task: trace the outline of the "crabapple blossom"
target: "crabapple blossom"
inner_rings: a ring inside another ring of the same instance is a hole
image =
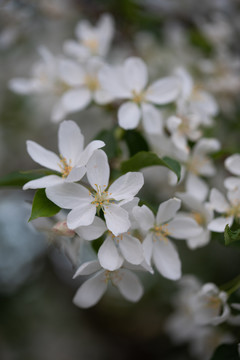
[[[92,189],[91,191],[79,184],[67,183],[54,186],[46,189],[46,194],[48,198],[62,208],[72,209],[68,215],[67,222],[69,228],[74,229],[80,226],[89,225],[92,223],[96,212],[102,209],[105,217],[107,228],[116,236],[128,230],[130,226],[128,211],[121,206],[132,201],[136,193],[142,188],[144,182],[142,173],[133,172],[129,172],[116,180],[108,187],[110,170],[106,154],[101,150],[96,150],[87,164],[87,177]]]
[[[227,191],[227,200],[225,197],[218,189],[213,188],[210,193],[210,204],[213,209],[217,212],[224,215],[214,219],[209,223],[208,228],[209,230],[217,232],[224,232],[226,225],[232,226],[234,219],[240,219],[240,188],[234,191]]]
[[[74,278],[80,275],[89,275],[93,274],[78,290],[73,299],[74,304],[80,307],[84,308],[88,308],[95,305],[102,297],[107,289],[109,282],[116,286],[122,295],[128,300],[132,302],[138,301],[141,297],[143,293],[143,289],[141,284],[137,276],[131,271],[123,267],[119,269],[114,271],[110,271],[102,268],[98,261],[90,261],[81,265],[77,270],[74,276]]]
[[[202,230],[198,225],[195,220],[189,217],[176,215],[181,205],[181,199],[173,198],[160,204],[157,214],[156,219],[150,209],[144,205],[140,207],[135,207],[133,210],[133,214],[138,222],[141,229],[147,233],[143,243],[143,248],[146,262],[150,265],[152,259],[158,271],[165,277],[172,280],[178,280],[181,276],[181,263],[177,251],[175,247],[169,238],[170,237],[177,239],[181,239],[199,235]]]
[[[105,57],[109,50],[110,45],[114,34],[114,22],[112,16],[108,14],[103,14],[100,18],[96,25],[97,26],[93,26],[86,20],[82,20],[77,24],[75,32],[78,41],[73,40],[69,40],[65,41],[64,45],[64,49],[65,53],[75,58],[80,61],[85,61],[92,56],[98,56]]]
[[[224,183],[225,187],[229,190],[235,190],[240,187],[240,154],[233,154],[233,155],[227,158],[224,163],[227,170],[234,175],[237,175],[234,177],[229,177],[225,179]]]
[[[34,180],[27,182],[23,187],[24,190],[29,189],[45,188],[66,182],[72,182],[79,181],[84,175],[86,171],[86,165],[95,150],[104,146],[105,142],[97,140],[90,142],[84,150],[84,138],[78,125],[72,120],[64,121],[60,124],[58,134],[58,144],[60,156],[51,151],[47,150],[40,145],[33,141],[27,140],[27,150],[32,159],[39,164],[60,174],[58,175],[50,175]]]
[[[118,111],[118,118],[119,126],[125,129],[133,129],[137,127],[142,117],[143,121],[143,124],[145,131],[150,133],[161,132],[162,126],[162,121],[160,113],[154,105],[163,105],[174,101],[177,97],[179,90],[179,84],[177,78],[172,76],[156,80],[151,85],[147,86],[148,80],[148,73],[146,64],[139,58],[135,57],[131,57],[126,59],[123,65],[117,67],[105,66],[99,73],[99,78],[102,88],[110,93],[117,99],[125,99],[129,100],[121,105]]]

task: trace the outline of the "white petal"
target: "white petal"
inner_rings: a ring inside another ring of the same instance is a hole
[[[94,100],[97,104],[102,105],[108,104],[114,100],[114,95],[105,90],[101,89],[98,90],[96,90],[94,94]]]
[[[62,120],[63,120],[66,115],[68,111],[65,109],[63,104],[61,100],[61,98],[53,107],[51,115],[51,121],[54,122],[58,122]]]
[[[73,183],[65,183],[63,184],[51,187],[47,189],[46,190],[46,194],[49,199],[59,206],[66,209],[71,209],[79,206],[82,202],[86,203],[90,203],[91,201],[91,196],[89,196],[89,191],[81,185]]]
[[[120,255],[114,243],[113,239],[109,235],[105,240],[99,249],[98,254],[98,258],[100,263],[103,268],[109,270],[109,271],[113,271],[121,267],[123,260]]]
[[[59,66],[59,76],[62,80],[65,83],[71,86],[83,85],[84,81],[84,72],[81,66],[77,63],[71,60],[65,59],[60,59],[58,64]]]
[[[153,249],[153,240],[151,232],[150,234],[149,232],[143,242],[143,249],[145,261],[146,261],[148,265],[151,265],[151,261]]]
[[[142,106],[142,111],[143,123],[144,129],[147,133],[152,134],[162,133],[163,123],[162,117],[160,111],[155,108],[152,104],[143,103]]]
[[[91,94],[89,90],[84,88],[80,89],[72,90],[68,90],[62,97],[61,100],[63,105],[67,112],[73,112],[81,110],[87,107],[91,100]]]
[[[214,219],[208,224],[208,228],[210,231],[219,232],[219,233],[224,232],[226,225],[229,225],[230,228],[232,224],[234,219],[233,216],[229,216],[231,217],[219,217],[215,219]]]
[[[43,86],[42,87],[40,82],[34,79],[14,78],[16,79],[11,79],[9,82],[9,88],[14,92],[23,95],[27,95],[33,93],[44,91],[44,87]]]
[[[93,154],[88,162],[87,167],[87,177],[90,184],[96,191],[100,188],[101,192],[105,190],[108,185],[110,172],[107,155],[104,151],[100,150],[96,150]]]
[[[45,176],[41,178],[27,182],[23,187],[23,190],[30,189],[35,189],[46,188],[50,186],[54,186],[60,184],[64,182],[64,180],[62,177],[55,175],[48,175],[50,176]]]
[[[167,129],[171,132],[171,133],[176,131],[181,124],[182,122],[181,118],[180,118],[176,116],[171,116],[167,119],[166,124]]]
[[[220,213],[223,213],[228,211],[230,206],[229,205],[226,199],[221,192],[214,188],[213,188],[210,193],[210,202],[214,210],[215,210]]]
[[[96,207],[89,203],[83,202],[77,207],[76,207],[72,210],[70,212],[67,217],[67,224],[70,230],[71,229],[75,229],[81,226],[86,226],[92,224],[93,221],[96,213]]]
[[[121,239],[119,241],[119,247],[123,256],[129,263],[138,265],[139,264],[143,261],[143,249],[141,244],[140,241],[136,238],[132,236],[127,234],[123,234]]]
[[[104,280],[104,273],[100,272],[101,273],[97,274],[93,277],[86,281],[78,290],[74,297],[73,302],[76,305],[83,308],[87,308],[93,306],[100,300],[107,288],[107,284]]]
[[[123,68],[124,74],[124,79],[128,89],[132,91],[132,90],[136,90],[137,92],[142,91],[145,87],[147,83],[148,79],[148,75],[147,68],[144,62],[139,58],[135,57],[132,57],[125,60]]]
[[[114,204],[110,204],[106,206],[104,206],[104,214],[106,222],[107,228],[116,236],[127,231],[131,225],[129,219],[128,212],[120,207],[120,206]]]
[[[180,209],[181,205],[181,200],[180,200],[176,198],[172,198],[160,204],[159,208],[157,213],[156,222],[158,225],[163,224],[171,219],[175,216],[177,211]]]
[[[86,240],[90,241],[98,238],[103,235],[103,234],[107,229],[103,220],[98,217],[95,216],[93,223],[87,226],[82,226],[75,229],[75,232],[81,237]]]
[[[138,278],[135,274],[130,271],[126,269],[121,269],[117,271],[121,280],[119,281],[115,281],[115,284],[118,288],[120,292],[126,299],[130,301],[135,302],[139,300],[143,294],[143,288]]]
[[[240,188],[240,178],[234,177],[229,177],[224,180],[224,186],[229,190],[237,190],[235,189]]]
[[[110,196],[116,200],[130,199],[134,197],[142,187],[144,183],[144,179],[142,173],[138,172],[128,172],[127,174],[123,175],[120,177],[110,186],[108,191]]]
[[[118,114],[118,118],[119,126],[126,130],[129,129],[133,129],[137,127],[139,123],[141,115],[141,112],[137,104],[136,104],[132,102],[127,102],[123,104],[119,107]]]
[[[64,52],[69,55],[79,60],[84,61],[90,56],[89,50],[85,47],[81,45],[77,42],[72,40],[68,40],[64,42],[63,47]]]
[[[166,104],[175,100],[176,100],[177,97],[179,93],[179,81],[174,77],[167,77],[158,80],[148,87],[146,95],[146,99],[151,102],[161,105]]]
[[[220,150],[221,146],[220,142],[217,139],[213,138],[201,138],[194,147],[193,150],[193,154],[202,155],[203,155],[215,152],[219,150]]]
[[[152,212],[147,206],[144,205],[140,207],[138,206],[134,208],[133,209],[133,215],[137,221],[141,229],[146,230],[146,231],[150,229],[154,226],[154,222],[155,220],[154,216]]]
[[[193,174],[189,173],[186,180],[186,191],[200,201],[204,201],[206,198],[208,194],[209,190],[208,186],[204,180]]]
[[[204,229],[200,235],[193,237],[187,239],[187,244],[190,249],[195,249],[206,245],[209,243],[211,236],[210,231],[206,229]]]
[[[64,159],[65,157],[67,161],[71,166],[75,166],[80,153],[83,151],[84,142],[84,138],[79,127],[78,126],[74,121],[69,120],[67,121],[63,121],[60,125],[58,133],[58,140],[59,152]],[[70,163],[71,160],[71,165]]]
[[[82,153],[80,153],[77,162],[78,166],[85,166],[89,160],[95,150],[99,149],[105,146],[105,144],[103,141],[97,140],[93,140],[95,141],[90,142],[86,147]]]
[[[85,174],[86,172],[86,168],[84,167],[77,167],[73,168],[69,174],[65,179],[66,182],[76,182],[82,179],[82,178]]]
[[[158,241],[154,243],[153,254],[153,259],[156,267],[159,272],[165,277],[172,280],[178,280],[181,276],[181,264],[178,253],[177,252],[173,244],[168,240],[166,241]]]
[[[116,68],[105,65],[99,72],[98,76],[100,83],[101,87],[115,98],[123,98],[128,99],[132,97],[131,91],[127,88],[125,83],[124,85],[124,80],[123,71],[122,67],[116,67]]]
[[[228,171],[235,175],[240,176],[240,154],[234,154],[226,159],[224,163],[225,166]]]
[[[78,268],[73,277],[74,278],[75,278],[80,275],[89,275],[96,272],[102,268],[97,260],[92,260],[94,261],[89,261],[84,263]]]
[[[51,151],[47,150],[40,145],[33,141],[28,140],[27,143],[27,150],[32,159],[39,164],[50,169],[60,172],[60,168],[59,163],[60,165],[60,159],[56,154]]]
[[[171,221],[170,221],[167,227],[168,231],[170,232],[170,236],[177,239],[186,239],[186,238],[199,235],[202,232],[202,228],[199,226],[195,220],[189,217],[181,216],[180,215],[176,217]]]

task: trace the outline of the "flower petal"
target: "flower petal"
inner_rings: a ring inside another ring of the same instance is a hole
[[[160,204],[159,208],[157,213],[156,222],[158,225],[163,224],[171,219],[175,216],[177,211],[180,209],[181,205],[181,200],[176,198],[172,198]]]
[[[225,166],[228,171],[235,175],[240,176],[240,154],[234,154],[226,159],[224,163]]]
[[[148,231],[150,229],[154,226],[154,220],[155,222],[154,216],[152,212],[147,206],[144,205],[140,207],[138,206],[137,206],[133,208],[133,215],[137,221],[141,229]]]
[[[89,191],[84,187],[78,184],[72,183],[65,183],[63,184],[51,187],[46,189],[46,194],[49,199],[59,206],[66,209],[71,209],[79,206],[82,202],[86,203],[90,203],[91,201],[91,196],[89,196]]]
[[[210,193],[210,202],[214,210],[215,210],[220,213],[224,213],[228,211],[230,206],[229,205],[226,199],[223,194],[219,191],[217,189],[213,188]]]
[[[96,272],[101,269],[101,267],[99,263],[99,261],[95,260],[91,261],[89,261],[84,263],[78,268],[73,277],[74,278],[75,278],[80,275],[89,275]]]
[[[143,249],[145,261],[146,261],[148,265],[151,265],[151,261],[153,249],[153,238],[151,233],[148,233],[146,237],[143,242]]]
[[[106,290],[107,288],[107,283],[104,281],[105,277],[103,272],[100,272],[93,277],[86,281],[78,290],[74,297],[73,302],[76,305],[83,308],[88,308],[95,305],[101,298]]]
[[[137,265],[141,263],[144,260],[143,255],[143,249],[141,244],[139,240],[136,238],[132,236],[127,234],[123,234],[121,239],[119,241],[119,247],[123,256],[129,263]]]
[[[206,245],[209,243],[211,236],[211,234],[209,230],[205,229],[197,236],[188,238],[187,240],[187,244],[190,249],[195,249]]]
[[[168,240],[166,241],[159,241],[155,243],[154,242],[153,255],[153,259],[156,267],[159,272],[165,277],[172,280],[178,280],[181,276],[181,264],[178,253],[177,252],[174,245]]]
[[[95,216],[94,220],[91,225],[86,226],[82,226],[75,229],[75,232],[81,237],[86,240],[90,241],[98,238],[103,235],[103,234],[107,229],[104,221],[100,218]]]
[[[123,66],[124,76],[125,83],[130,91],[135,90],[138,92],[142,91],[145,87],[147,83],[148,79],[148,75],[147,68],[146,64],[139,58],[135,57],[131,57],[127,59],[126,59]]]
[[[76,167],[72,169],[69,174],[65,179],[66,182],[76,182],[80,180],[84,176],[86,172],[86,168],[84,167]]]
[[[84,77],[85,75],[83,70],[80,64],[68,59],[60,59],[58,63],[59,76],[62,81],[68,85],[72,86],[76,86],[81,85],[84,83]]]
[[[142,187],[144,183],[144,179],[142,173],[138,172],[128,172],[127,174],[123,175],[120,177],[110,186],[108,191],[112,198],[113,198],[118,201],[121,200],[128,199],[132,199],[138,192]]]
[[[70,212],[67,217],[67,224],[69,228],[69,229],[73,229],[73,230],[81,226],[86,226],[92,224],[93,221],[96,213],[96,207],[90,203],[83,202],[77,207],[76,207],[72,210]]]
[[[118,288],[121,294],[128,300],[134,302],[138,301],[142,296],[143,294],[143,288],[138,278],[135,274],[130,271],[126,269],[121,269],[117,272],[119,276],[116,277],[116,279],[120,278],[119,282],[117,279],[115,282],[113,277],[113,282]]]
[[[95,141],[90,142],[86,147],[82,153],[80,153],[77,162],[78,166],[85,166],[89,160],[95,150],[99,149],[105,146],[105,144],[103,141],[97,140],[93,140]]]
[[[45,149],[45,148],[33,141],[28,140],[27,143],[27,150],[32,159],[39,164],[50,169],[60,172],[60,168],[59,163],[60,165],[60,159],[56,154],[51,151]]]
[[[226,225],[229,225],[230,228],[232,224],[234,219],[233,216],[229,216],[231,217],[219,217],[214,219],[208,224],[208,228],[210,231],[219,232],[219,233],[224,232]]]
[[[106,189],[108,185],[110,172],[107,155],[104,151],[100,150],[96,150],[93,154],[88,162],[87,167],[87,177],[90,184],[96,191],[98,191],[100,187],[101,192],[106,190]]]
[[[143,103],[141,107],[142,107],[142,113],[144,130],[148,133],[151,134],[161,134],[162,132],[163,126],[163,122],[162,117],[160,111],[155,108],[152,104]]]
[[[58,140],[59,152],[63,158],[65,158],[67,161],[71,166],[75,166],[80,153],[83,151],[84,142],[84,138],[79,127],[78,126],[74,121],[69,120],[67,121],[63,121],[60,125],[58,133]]]
[[[186,192],[194,196],[197,200],[202,201],[204,201],[207,197],[209,190],[208,186],[204,180],[193,174],[189,173],[186,180]]]
[[[149,86],[147,90],[145,98],[149,101],[154,103],[155,104],[161,105],[169,103],[175,100],[176,100],[177,97],[179,93],[179,80],[174,77],[166,77],[156,81]]]
[[[106,222],[107,228],[116,236],[127,231],[131,225],[129,219],[128,212],[120,207],[120,206],[114,204],[110,204],[106,206],[104,206],[104,214]]]
[[[118,251],[111,236],[108,236],[103,243],[99,249],[98,254],[98,258],[100,263],[103,268],[109,270],[109,271],[113,271],[121,267],[123,260]]]
[[[88,105],[91,101],[91,94],[89,90],[85,88],[80,88],[82,89],[77,89],[69,90],[65,92],[61,99],[61,101],[67,113],[68,112],[73,112],[81,110],[87,107]]]
[[[30,189],[35,189],[46,188],[52,186],[58,185],[63,183],[64,181],[65,180],[61,177],[56,175],[48,175],[50,176],[45,176],[41,178],[27,182],[23,187],[23,190]]]
[[[118,111],[118,118],[119,126],[126,130],[129,129],[133,129],[137,127],[139,123],[141,115],[141,112],[137,104],[136,104],[132,102],[125,102],[125,103],[121,105]]]
[[[202,227],[199,226],[195,220],[189,217],[180,215],[175,217],[172,221],[170,221],[167,227],[171,237],[178,239],[185,239],[189,237],[198,236],[202,231]]]

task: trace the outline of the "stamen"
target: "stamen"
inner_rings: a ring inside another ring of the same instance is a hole
[[[63,179],[64,178],[66,178],[69,174],[71,171],[73,167],[71,165],[71,158],[69,161],[69,165],[67,162],[66,158],[65,158],[60,155],[60,163],[57,165],[60,167]]]

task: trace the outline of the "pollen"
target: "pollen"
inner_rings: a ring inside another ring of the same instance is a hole
[[[205,220],[202,214],[198,212],[192,212],[192,215],[195,221],[200,225],[204,225],[205,221]]]
[[[97,91],[95,90],[99,89],[100,85],[98,80],[97,77],[89,74],[85,76],[85,83],[89,90],[92,91]]]
[[[58,164],[60,168],[62,175],[63,178],[66,178],[70,173],[73,167],[71,165],[71,159],[69,160],[69,164],[66,159],[67,158],[65,158],[60,155],[60,163]]]
[[[170,232],[168,230],[168,225],[167,223],[163,225],[156,225],[153,229],[153,230],[155,234],[157,239],[159,240],[163,240],[167,242],[168,241],[168,237],[170,234]],[[156,241],[156,239],[153,240]]]
[[[91,39],[87,39],[83,41],[83,45],[87,47],[93,52],[95,52],[93,53],[97,52],[99,45],[97,40],[93,38]]]
[[[136,104],[140,104],[144,101],[145,95],[145,93],[143,92],[139,92],[139,93],[134,90],[132,92],[133,97],[132,99]]]

